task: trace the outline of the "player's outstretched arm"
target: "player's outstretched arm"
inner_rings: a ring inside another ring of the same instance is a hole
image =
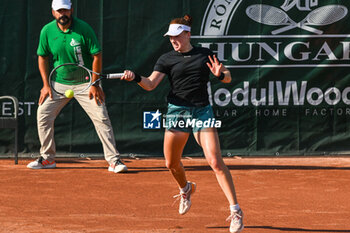
[[[120,79],[122,80],[131,81],[135,81],[144,89],[148,91],[150,91],[156,88],[163,79],[165,75],[165,74],[158,71],[153,71],[151,75],[148,78],[134,73],[134,72],[129,70],[125,70],[124,72],[124,76]]]

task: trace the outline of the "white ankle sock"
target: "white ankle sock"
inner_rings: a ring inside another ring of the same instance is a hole
[[[239,210],[240,208],[239,204],[235,204],[237,205],[230,205],[230,211],[233,212]]]
[[[190,186],[190,184],[188,181],[186,185],[183,189],[182,187],[181,190],[184,194],[185,193],[189,190]]]

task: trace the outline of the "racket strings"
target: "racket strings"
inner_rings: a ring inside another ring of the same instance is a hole
[[[71,82],[73,84],[80,84],[84,83],[89,82],[91,78],[89,72],[85,69],[79,66],[73,65],[65,65],[60,67],[55,70],[55,80],[59,78],[61,80],[63,80]]]
[[[340,6],[325,6],[327,7],[322,7],[310,13],[307,22],[314,25],[319,25],[321,26],[330,24],[340,20],[341,19],[346,16],[347,12],[347,8]]]
[[[64,64],[57,67],[51,72],[50,77],[50,83],[51,87],[55,92],[59,94],[64,95],[64,94],[66,90],[62,90],[62,85],[57,84],[70,85],[68,86],[75,85],[73,86],[87,83],[91,83],[91,75],[89,71],[87,69],[76,64],[68,63],[70,64]]]
[[[281,25],[286,24],[289,20],[289,18],[287,14],[283,11],[275,7],[266,5],[253,5],[249,7],[248,7],[246,11],[246,14],[252,19],[258,22],[269,25]]]

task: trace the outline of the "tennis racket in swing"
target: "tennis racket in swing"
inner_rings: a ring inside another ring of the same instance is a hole
[[[70,98],[74,97],[74,95],[82,93],[89,89],[93,85],[97,83],[103,79],[118,79],[122,77],[125,73],[116,73],[104,74],[95,72],[89,69],[82,65],[74,63],[65,63],[54,68],[51,72],[49,76],[49,81],[51,89],[56,93],[60,95],[67,96],[65,97]],[[62,89],[57,90],[55,83],[57,79],[66,80],[71,83],[67,85],[77,85],[87,83],[88,85],[74,94],[73,90],[69,89],[62,91]],[[92,74],[95,74],[99,76],[98,80],[92,81]]]

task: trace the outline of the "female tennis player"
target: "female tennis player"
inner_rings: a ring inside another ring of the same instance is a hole
[[[197,142],[202,148],[207,161],[215,173],[219,184],[229,202],[231,214],[227,220],[230,221],[230,232],[240,232],[244,229],[243,222],[243,214],[238,203],[232,178],[229,170],[225,164],[221,155],[220,145],[218,135],[216,128],[209,126],[209,128],[204,127],[203,124],[196,124],[191,128],[179,127],[179,124],[174,124],[174,122],[183,120],[198,121],[204,121],[215,118],[208,99],[207,84],[210,72],[224,83],[231,83],[231,72],[222,65],[210,49],[192,46],[190,41],[192,17],[186,14],[183,18],[179,18],[173,19],[170,23],[168,32],[163,36],[169,36],[172,45],[174,50],[164,54],[159,58],[155,65],[154,70],[148,78],[139,75],[127,69],[124,76],[120,79],[128,81],[135,81],[144,89],[150,91],[157,87],[162,80],[167,75],[170,82],[171,89],[167,99],[168,101],[168,109],[166,117],[166,129],[164,137],[164,154],[166,161],[166,165],[175,179],[180,189],[180,194],[175,196],[180,198],[179,213],[184,214],[189,211],[191,204],[191,195],[196,191],[196,184],[187,180],[184,168],[181,161],[182,153],[191,131],[192,131]]]

